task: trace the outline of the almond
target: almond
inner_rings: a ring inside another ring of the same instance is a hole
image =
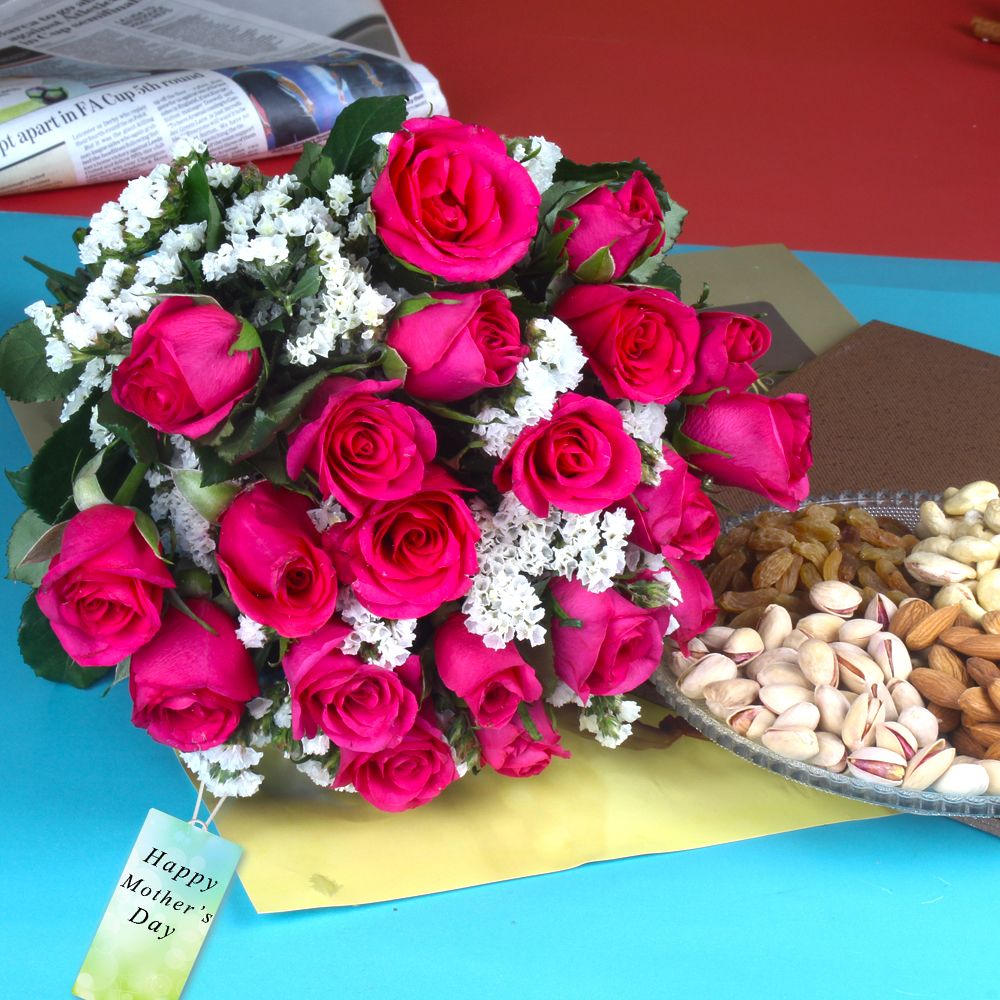
[[[935,612],[933,606],[929,603],[921,599],[913,599],[901,605],[892,618],[888,631],[903,639],[914,626]]]
[[[986,633],[994,635],[1000,635],[1000,610],[994,610],[986,613],[979,623],[981,627]]]
[[[940,642],[956,650],[960,649],[960,644],[974,636],[982,636],[982,634],[977,628],[957,627],[951,627],[943,631],[939,637]]]
[[[987,693],[990,700],[999,710],[1000,708],[1000,680],[997,680],[990,683],[987,689]]]
[[[926,668],[915,668],[911,673],[908,680],[925,699],[943,707],[954,709],[960,709],[960,698],[966,690],[965,685],[954,677],[939,671]]]
[[[947,734],[959,727],[961,721],[961,714],[957,709],[947,708],[938,704],[932,703],[928,703],[927,708],[938,721],[940,734]]]
[[[949,740],[959,755],[964,755],[975,758],[981,758],[986,749],[985,745],[976,740],[969,729],[962,727],[949,734]]]
[[[907,632],[904,642],[911,651],[922,650],[934,643],[943,632],[951,629],[961,609],[957,604],[937,609],[922,619]]]
[[[935,644],[929,649],[928,656],[930,669],[941,672],[958,680],[966,687],[970,686],[965,666],[962,660],[955,652],[940,644]]]
[[[983,746],[984,748],[992,745],[993,743],[1000,742],[1000,723],[995,722],[989,723],[978,723],[965,727],[971,737]]]
[[[1000,721],[1000,711],[979,686],[965,690],[958,699],[958,706],[963,715],[976,722],[995,722]]]
[[[955,629],[948,629],[941,637],[944,643],[959,652],[969,657],[978,657],[990,660],[1000,659],[1000,635],[985,634],[974,630],[968,630],[968,634],[963,634],[959,636],[949,635],[960,630]]]
[[[966,662],[966,668],[969,678],[976,684],[987,689],[992,681],[1000,679],[1000,668],[994,663],[980,657],[972,656]]]
[[[1000,741],[992,744],[988,747],[983,755],[984,759],[995,760],[1000,760]]]
[[[965,611],[961,611],[956,618],[954,624],[955,627],[971,628],[976,628],[977,624],[975,619]]]

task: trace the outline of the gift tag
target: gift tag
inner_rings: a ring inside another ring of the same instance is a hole
[[[126,996],[133,1000],[178,1000],[236,868],[242,849],[208,831],[203,824],[191,824],[151,808],[120,878],[72,990],[80,1000],[111,1000]]]

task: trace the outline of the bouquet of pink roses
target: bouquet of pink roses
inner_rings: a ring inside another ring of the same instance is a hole
[[[681,302],[678,274],[664,261],[685,216],[644,162],[577,165],[544,138],[512,139],[444,117],[406,121],[402,98],[360,100],[342,113],[325,147],[309,146],[292,174],[273,178],[211,160],[202,144],[183,143],[170,163],[131,183],[77,235],[81,268],[71,275],[44,268],[55,303],[36,302],[0,343],[0,386],[13,400],[63,400],[62,425],[24,469],[8,474],[27,509],[15,525],[8,554],[13,576],[36,587],[24,606],[19,640],[25,661],[41,676],[85,688],[110,672],[130,686],[133,722],[176,750],[207,787],[218,795],[252,795],[262,748],[274,744],[317,784],[357,792],[380,809],[401,810],[425,803],[470,769],[530,777],[564,755],[549,706],[577,705],[580,727],[611,748],[629,735],[638,707],[623,697],[656,669],[667,635],[682,645],[714,620],[711,594],[695,563],[711,549],[720,523],[701,480],[744,486],[791,507],[807,495],[810,425],[806,398],[757,395],[754,362],[769,348],[770,333],[758,320]]]

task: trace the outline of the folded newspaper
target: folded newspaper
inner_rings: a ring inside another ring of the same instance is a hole
[[[409,61],[378,0],[298,0],[283,11],[280,24],[262,14],[274,0],[229,0],[234,6],[197,0],[0,0],[0,194],[128,179],[169,158],[171,147],[181,138],[201,139],[220,160],[239,162],[293,151],[309,140],[323,141],[342,108],[361,96],[406,95],[411,116],[448,112],[438,81],[421,65]]]

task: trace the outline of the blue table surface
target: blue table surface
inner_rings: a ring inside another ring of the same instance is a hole
[[[618,997],[873,998],[1000,998],[996,955],[1000,840],[943,818],[899,816],[773,836],[725,846],[588,865],[572,871],[413,899],[346,909],[259,916],[235,882],[184,994],[188,998],[282,997],[429,998],[438,996],[592,998]],[[7,665],[0,915],[4,964],[0,998],[66,997],[148,807],[188,817],[194,798],[171,753],[131,726],[126,690],[80,692],[37,680],[20,660],[14,636],[25,588],[5,580],[0,583],[0,643]],[[1000,265],[802,253],[801,257],[861,321],[879,318],[1000,354]],[[42,294],[42,280],[19,259],[26,254],[60,267],[73,264],[69,234],[76,220],[9,214],[2,216],[0,328],[15,322],[27,301]],[[30,455],[6,404],[0,408],[3,465],[19,467]],[[5,535],[20,508],[5,482],[0,487],[0,524]]]

